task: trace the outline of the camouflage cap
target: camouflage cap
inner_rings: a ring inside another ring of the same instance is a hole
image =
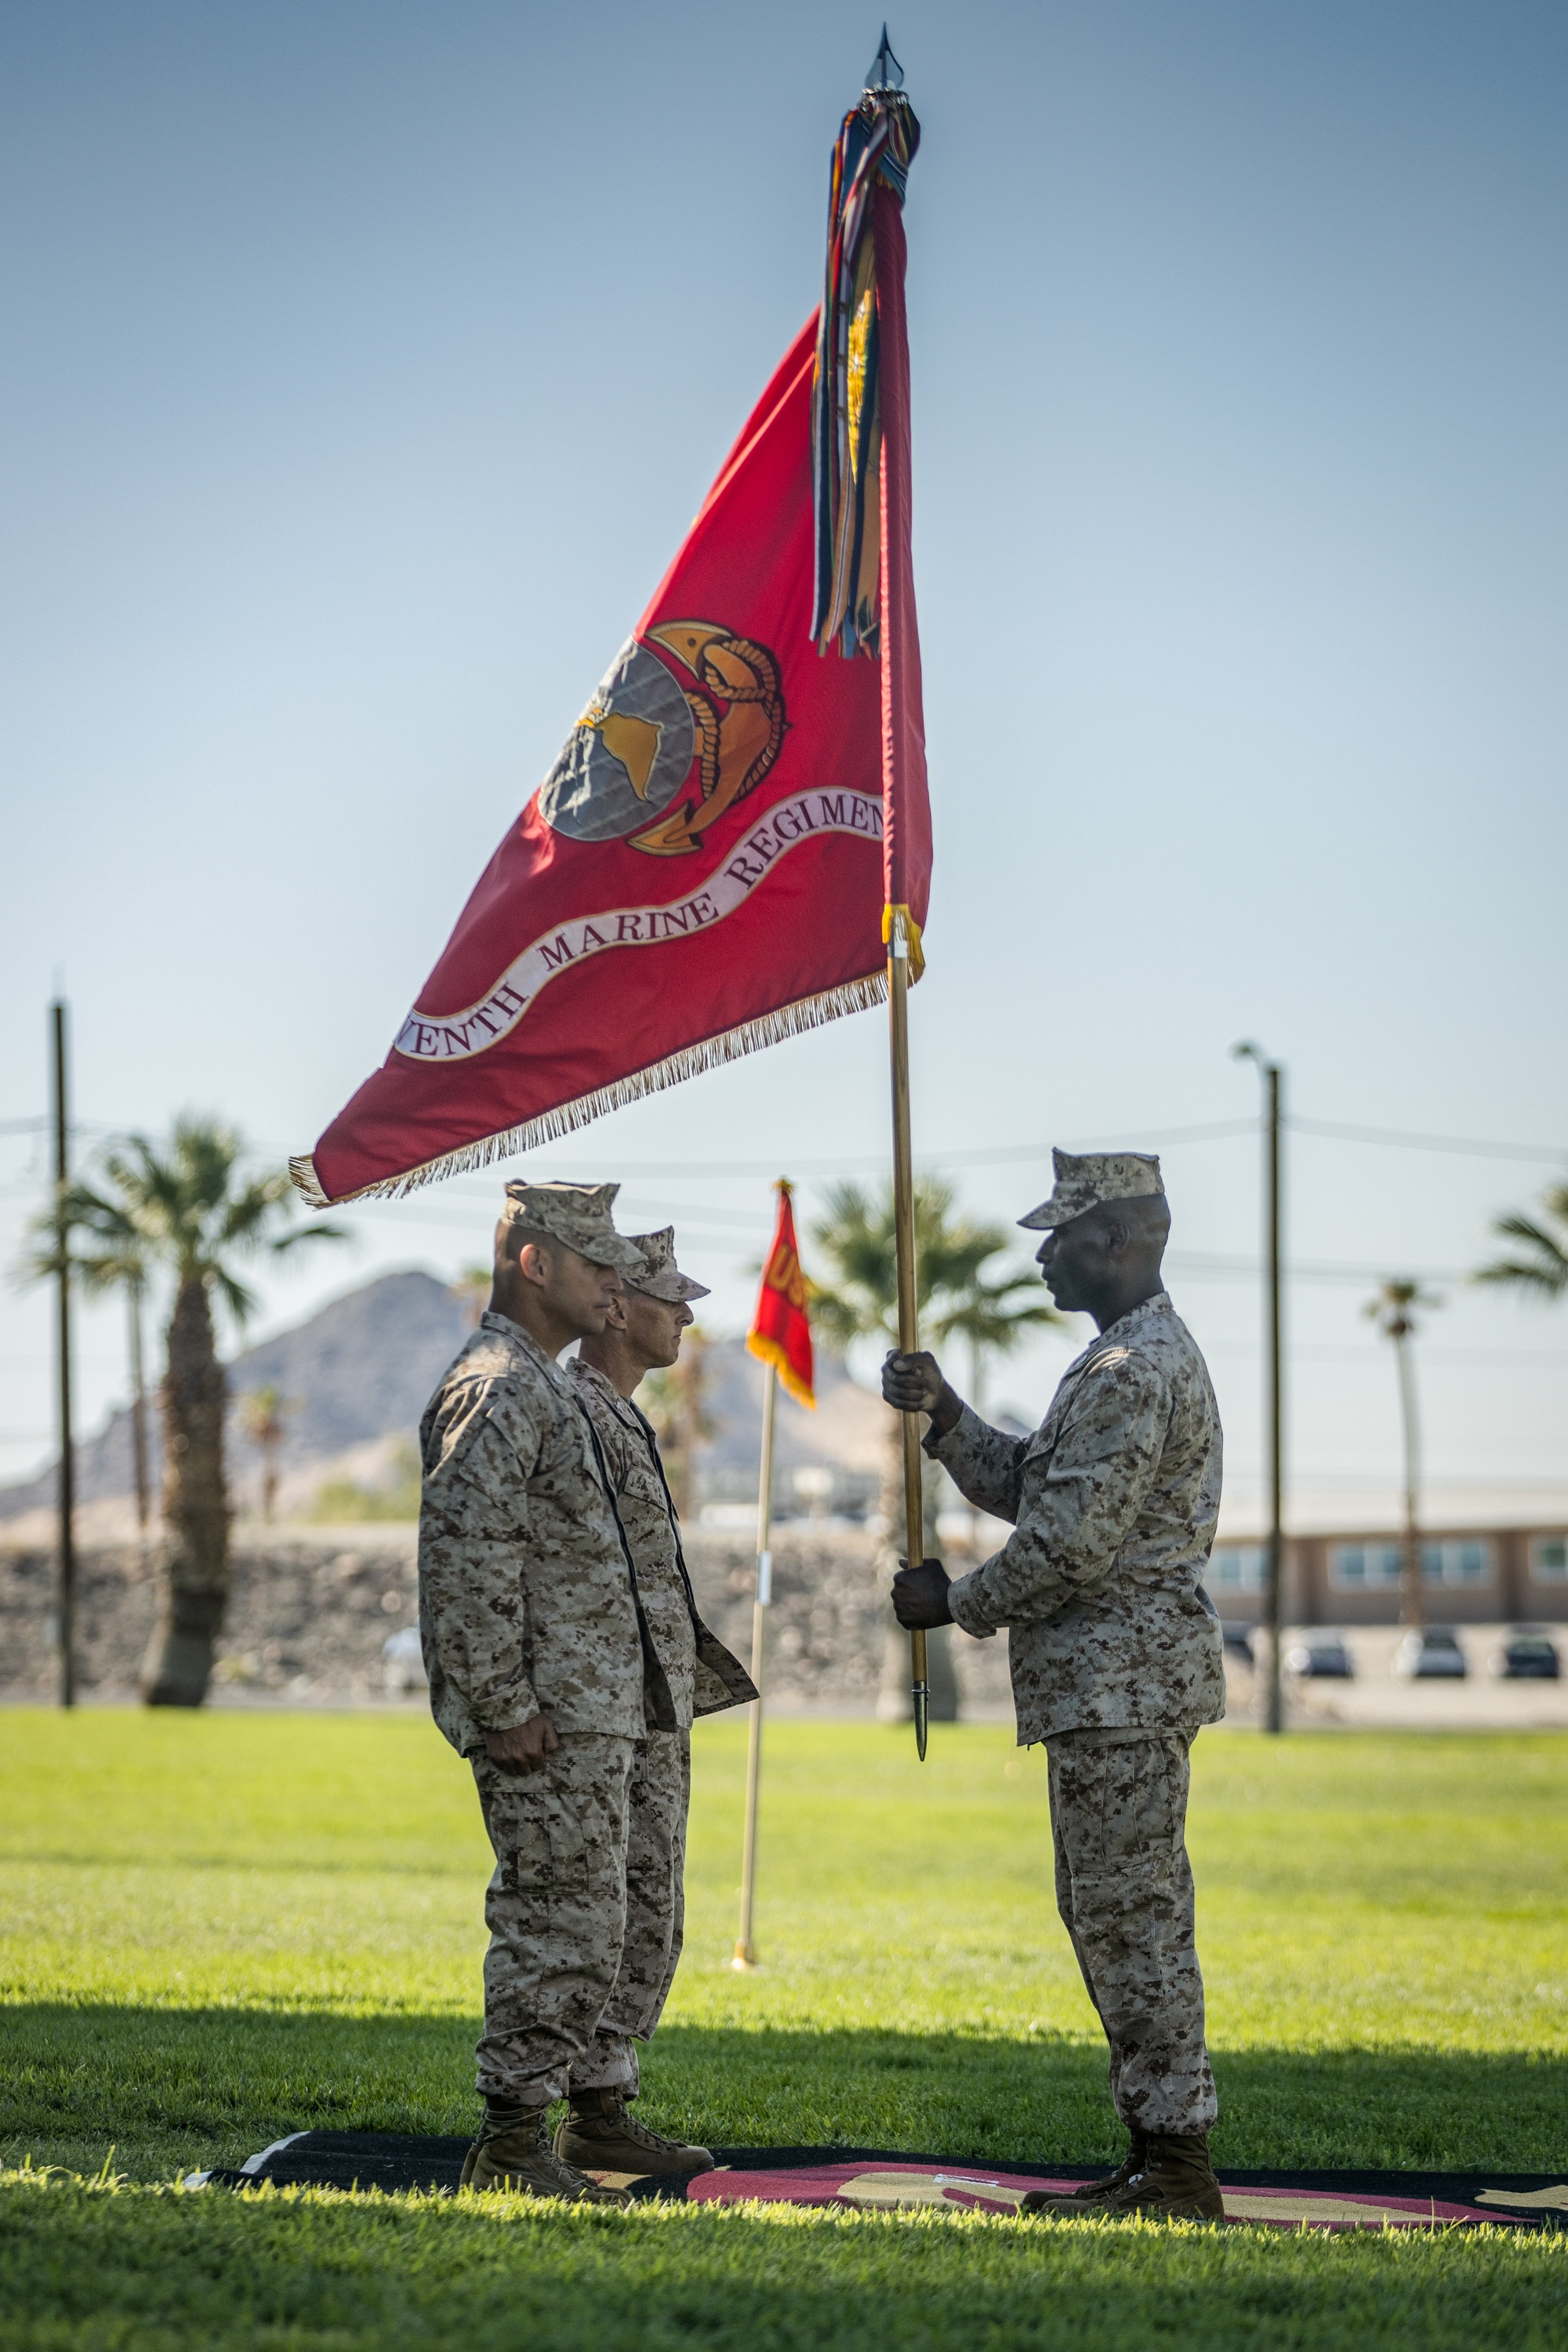
[[[1065,1225],[1101,1202],[1163,1195],[1163,1189],[1158,1156],[1131,1153],[1072,1155],[1058,1149],[1053,1150],[1054,1189],[1049,1198],[1017,1222],[1022,1228],[1035,1230]]]
[[[522,1224],[552,1235],[594,1264],[611,1266],[625,1276],[641,1273],[644,1264],[642,1254],[633,1243],[615,1231],[610,1212],[620,1187],[616,1183],[587,1185],[559,1181],[529,1182],[515,1181],[506,1183],[502,1223]]]
[[[644,1260],[644,1275],[627,1275],[625,1286],[668,1303],[687,1303],[710,1295],[710,1290],[682,1273],[676,1265],[673,1227],[632,1237]]]

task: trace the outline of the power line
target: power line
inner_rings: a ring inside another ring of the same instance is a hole
[[[1380,1146],[1492,1158],[1549,1162],[1568,1167],[1568,1147],[1551,1147],[1446,1137],[1292,1117],[1286,1123],[1296,1131],[1322,1138]]]
[[[1568,1366],[1568,1354],[1542,1351],[1478,1349],[1472,1349],[1420,1347],[1418,1357],[1421,1367],[1495,1367],[1557,1370]],[[1374,1354],[1370,1344],[1362,1348],[1329,1343],[1303,1343],[1291,1349],[1292,1360],[1358,1364],[1371,1368],[1386,1363],[1386,1357]],[[1256,1341],[1219,1341],[1205,1343],[1205,1354],[1218,1358],[1257,1357],[1260,1349]]]
[[[1058,1147],[1045,1141],[935,1151],[918,1154],[919,1165],[930,1169],[1047,1162],[1053,1147],[1076,1150],[1131,1149],[1142,1145],[1166,1150],[1185,1144],[1257,1134],[1258,1120],[1247,1117],[1175,1128],[1150,1125],[1115,1134],[1101,1133],[1072,1139]],[[1538,1162],[1568,1167],[1568,1147],[1436,1135],[1290,1115],[1284,1122],[1295,1133],[1363,1145]],[[615,1161],[616,1175],[626,1180],[714,1179],[772,1180],[779,1174],[778,1155],[765,1160],[637,1162]],[[880,1173],[886,1165],[886,1154],[790,1159],[793,1170],[801,1176]],[[0,1120],[0,1136],[37,1134],[49,1129],[47,1116]],[[121,1135],[128,1130],[99,1121],[72,1120],[72,1132],[100,1137]]]
[[[1256,1280],[1263,1271],[1261,1260],[1248,1256],[1175,1251],[1167,1254],[1164,1263],[1171,1271],[1196,1279]],[[1287,1261],[1282,1271],[1287,1281],[1360,1284],[1383,1282],[1389,1276],[1387,1264],[1348,1264],[1296,1260]],[[1411,1272],[1410,1278],[1424,1282],[1457,1284],[1469,1280],[1470,1268],[1429,1267]]]

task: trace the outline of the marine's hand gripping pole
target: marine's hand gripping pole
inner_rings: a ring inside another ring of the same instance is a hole
[[[900,1350],[908,1354],[919,1349],[914,1218],[910,1138],[908,1025],[909,941],[902,908],[891,908],[889,964],[898,1324]],[[907,1558],[910,1568],[923,1560],[923,1514],[921,1437],[917,1414],[909,1412],[902,1415]],[[923,1762],[928,1747],[929,1696],[926,1632],[911,1630],[911,1696],[918,1757]]]

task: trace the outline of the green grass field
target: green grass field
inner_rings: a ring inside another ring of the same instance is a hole
[[[401,1717],[54,1715],[0,1714],[0,2347],[107,2347],[584,2344],[1237,2346],[1568,2344],[1568,2241],[1485,2232],[1350,2239],[938,2217],[819,2216],[676,2209],[564,2215],[520,2203],[176,2193],[173,2179],[305,2126],[466,2131],[488,1857],[468,1775],[425,1720]],[[731,1973],[744,1725],[734,1717],[699,1727],[687,1959],[644,2074],[649,2120],[719,2142],[860,2143],[964,2157],[1094,2158],[1115,2151],[1100,2040],[1051,1906],[1044,1763],[991,1727],[938,1728],[923,1770],[904,1735],[868,1726],[778,1723],[767,1734],[757,1974]],[[1232,2164],[1555,2167],[1568,2156],[1568,1741],[1552,1737],[1309,1736],[1274,1743],[1225,1732],[1198,1742],[1190,1831],[1222,2116],[1215,2153]]]

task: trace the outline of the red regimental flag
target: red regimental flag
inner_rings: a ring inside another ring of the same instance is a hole
[[[293,1172],[317,1202],[396,1190],[560,1136],[631,1098],[877,1001],[884,994],[884,697],[880,661],[822,656],[811,637],[814,547],[811,423],[815,319],[797,336],[729,457],[665,581],[576,723],[552,772],[503,838],[386,1057]]]
[[[789,1184],[780,1181],[778,1221],[763,1276],[756,1311],[746,1342],[751,1352],[774,1368],[789,1394],[804,1406],[815,1410],[813,1345],[807,1307],[807,1292],[798,1256]]]
[[[879,1000],[886,993],[885,940],[895,923],[909,939],[916,975],[931,861],[909,525],[908,364],[903,309],[902,176],[919,131],[903,102],[869,93],[840,133],[823,350],[815,316],[794,341],[733,447],[653,601],[583,711],[551,772],[500,845],[385,1058],[292,1173],[317,1203],[408,1187],[562,1135],[640,1095]],[[819,509],[842,527],[825,541],[825,595],[855,602],[852,626],[816,627],[817,517],[814,511],[814,372],[816,378]],[[856,411],[854,447],[833,425],[846,399]]]

